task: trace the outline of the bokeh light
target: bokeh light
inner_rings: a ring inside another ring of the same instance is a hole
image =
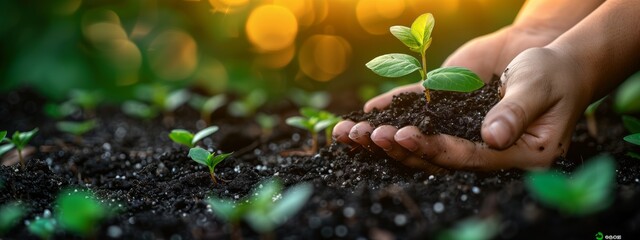
[[[269,68],[276,69],[282,68],[288,65],[293,59],[295,55],[295,45],[289,45],[289,46],[281,50],[260,53],[256,58],[256,63],[261,66]]]
[[[198,61],[197,54],[197,45],[192,36],[185,32],[178,30],[167,30],[159,35],[152,41],[147,50],[150,67],[159,78],[170,81],[183,80],[190,76],[194,71],[197,66]]]
[[[349,64],[352,52],[350,44],[342,37],[331,35],[314,35],[305,41],[301,47],[299,55],[299,63],[301,71],[306,75],[313,79],[320,81],[329,81],[345,71]]]
[[[298,28],[297,20],[291,11],[285,7],[274,5],[266,5],[255,8],[247,18],[246,29],[248,40],[261,50],[268,51],[273,51],[282,50],[293,43],[297,34]]]
[[[228,13],[233,12],[245,6],[250,1],[248,0],[209,0],[210,5],[211,3],[212,11],[215,12],[219,12]]]
[[[327,17],[328,13],[328,5],[326,0],[274,0],[271,2],[275,5],[284,7],[288,9],[295,15],[297,20],[300,27],[308,27],[321,22]]]
[[[404,0],[359,0],[356,6],[356,16],[359,24],[364,30],[371,34],[379,35],[388,33],[388,30],[390,26],[398,24],[395,19],[401,16],[405,9],[405,4]]]
[[[194,84],[205,91],[207,93],[211,95],[222,93],[227,89],[229,78],[227,69],[221,61],[217,59],[208,57],[202,59],[196,71],[193,76],[194,80],[195,80]]]
[[[78,10],[82,3],[82,0],[57,0],[52,3],[53,5],[51,9],[51,10],[54,14],[61,15],[70,15],[74,13]]]

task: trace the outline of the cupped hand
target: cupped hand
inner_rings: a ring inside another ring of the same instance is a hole
[[[483,139],[486,143],[476,143],[448,135],[424,135],[414,126],[408,126],[400,129],[386,125],[375,128],[368,122],[355,123],[348,120],[340,122],[334,129],[334,139],[352,145],[361,145],[367,148],[381,148],[391,157],[409,166],[431,171],[435,168],[471,169],[526,168],[548,165],[555,157],[563,154],[568,146],[573,124],[579,116],[578,112],[586,97],[572,95],[576,92],[572,86],[555,86],[566,83],[565,79],[576,79],[567,62],[548,49],[532,49],[521,54],[518,58],[513,60],[501,78],[504,98],[487,114],[481,131]],[[465,66],[475,71],[485,80],[489,79],[490,75],[500,73],[505,67],[503,62],[531,45],[547,44],[551,39],[532,38],[504,29],[496,33],[476,39],[466,44],[457,51],[446,61],[445,65]],[[364,110],[369,111],[374,108],[385,108],[389,103],[393,95],[403,92],[424,90],[420,85],[415,84],[398,88],[372,99],[365,105]],[[478,56],[485,56],[486,61],[478,61]],[[560,87],[564,89],[551,91]],[[526,39],[531,41],[516,41]],[[509,44],[515,42],[521,45]]]

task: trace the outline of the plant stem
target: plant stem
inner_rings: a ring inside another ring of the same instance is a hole
[[[332,130],[331,132],[332,128],[330,131],[330,128],[327,128],[325,131],[326,145],[327,147],[331,145],[332,141]]]
[[[313,131],[311,132],[312,136],[312,142],[311,151],[312,153],[316,153],[318,149],[318,134],[315,132]]]
[[[422,80],[425,81],[426,81],[427,68],[426,61],[426,57],[424,53],[422,55],[421,53],[422,65],[422,72],[421,70]],[[430,94],[429,89],[425,87],[425,91],[424,91],[427,103],[431,102],[430,101]]]
[[[210,175],[215,185],[217,185],[217,182],[213,169],[210,169]]]
[[[22,155],[22,150],[19,148],[17,149],[18,153],[20,162],[23,169],[25,168],[25,164],[24,159]]]

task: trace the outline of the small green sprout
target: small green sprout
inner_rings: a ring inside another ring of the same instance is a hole
[[[79,106],[85,111],[85,115],[91,116],[95,114],[95,110],[98,105],[103,99],[103,95],[102,91],[98,90],[85,90],[78,89],[70,91],[70,98],[69,102],[70,102]]]
[[[225,95],[221,94],[217,95],[208,98],[198,95],[193,95],[190,100],[189,103],[193,108],[199,110],[200,114],[200,118],[205,121],[206,125],[211,123],[211,116],[217,109],[221,108],[225,104],[227,100]]]
[[[263,140],[267,139],[271,136],[273,129],[277,124],[279,119],[277,115],[271,115],[262,113],[258,113],[255,117],[255,121],[257,122],[260,127],[262,132],[262,136]]]
[[[282,194],[282,183],[278,180],[274,178],[262,182],[251,191],[253,192],[239,201],[219,199],[215,197],[211,197],[207,201],[216,215],[234,226],[235,238],[239,238],[237,229],[242,218],[256,231],[265,234],[271,232],[277,227],[296,214],[305,204],[313,192],[313,188],[311,184],[305,183],[298,184],[292,187],[287,191]]]
[[[288,93],[290,99],[299,107],[310,107],[320,109],[327,107],[329,104],[331,99],[330,94],[324,91],[310,92],[295,88]]]
[[[164,113],[166,122],[171,122],[173,112],[188,101],[190,97],[190,93],[185,90],[180,90],[170,91],[168,87],[169,86],[157,85],[152,86],[143,85],[136,87],[136,97],[142,101],[129,100],[124,103],[122,107],[123,112],[131,116],[146,119],[150,119],[156,117],[160,112]]]
[[[251,116],[255,114],[258,108],[265,104],[267,100],[267,95],[265,91],[261,89],[256,89],[251,91],[247,96],[241,99],[231,102],[228,109],[229,113],[233,116],[238,117],[246,117]]]
[[[587,123],[587,129],[590,136],[595,137],[596,137],[598,133],[596,116],[595,115],[596,111],[598,108],[606,98],[607,97],[604,97],[599,100],[589,105],[586,109],[584,113]]]
[[[68,101],[60,104],[50,103],[46,103],[43,108],[44,113],[48,116],[54,119],[61,119],[66,117],[72,114],[77,111],[78,111],[77,107],[70,101]]]
[[[50,217],[40,217],[31,222],[27,227],[28,231],[32,234],[39,237],[41,239],[46,240],[51,238],[55,232],[57,227],[57,223],[55,219]]]
[[[133,117],[148,120],[154,118],[158,115],[158,111],[154,108],[144,103],[137,101],[131,100],[129,101],[125,101],[122,105],[122,111],[126,114]]]
[[[330,143],[331,135],[332,128],[340,121],[340,118],[326,111],[323,111],[311,108],[302,108],[300,112],[302,116],[296,116],[286,119],[286,123],[289,125],[303,129],[304,129],[310,132],[312,139],[312,144],[310,152],[316,152],[318,148],[318,132],[325,130],[325,134],[327,138],[327,145],[331,144]]]
[[[97,121],[95,120],[86,120],[88,121],[77,122],[65,121],[57,122],[56,124],[56,128],[60,131],[68,133],[76,136],[80,136],[94,129],[97,125]]]
[[[623,116],[623,123],[625,127],[631,134],[627,136],[624,137],[624,140],[630,143],[640,146],[640,119],[635,118],[630,116]],[[633,158],[640,159],[640,154],[636,152],[628,152],[627,155]]]
[[[0,235],[4,234],[12,228],[24,217],[26,213],[26,209],[21,204],[17,203],[10,203],[0,207]]]
[[[6,144],[0,146],[0,156],[4,155],[7,152],[13,148],[13,144]],[[0,143],[2,143],[6,141],[5,138],[7,134],[7,131],[0,131]]]
[[[493,217],[486,219],[470,218],[457,223],[453,228],[444,231],[439,234],[437,240],[484,240],[493,239],[499,232],[500,227],[499,223],[497,219]]]
[[[614,101],[614,107],[618,113],[629,113],[640,112],[640,71],[630,77],[619,86]]]
[[[195,147],[196,143],[219,130],[219,126],[211,126],[201,130],[194,135],[194,134],[186,130],[182,129],[175,129],[170,132],[169,138],[176,143],[181,144],[190,148]]]
[[[633,144],[638,145],[640,146],[640,133],[636,133],[624,137],[624,140],[628,142]]]
[[[217,155],[206,150],[198,147],[194,148],[191,148],[188,155],[193,160],[198,163],[207,166],[209,169],[210,176],[214,183],[214,184],[218,184],[217,183],[216,177],[214,172],[216,165],[217,165],[231,155],[233,153],[219,154]]]
[[[98,226],[99,222],[110,215],[110,209],[102,204],[94,195],[93,193],[86,191],[79,191],[65,190],[58,196],[57,200],[56,219],[62,229],[66,231],[72,232],[81,236],[86,237],[92,236],[95,230]]]
[[[17,131],[13,133],[12,138],[4,138],[4,136],[2,141],[10,143],[0,147],[0,155],[4,154],[9,150],[14,147],[17,149],[20,162],[23,168],[25,166],[25,162],[22,153],[22,151],[26,146],[30,140],[34,137],[38,130],[38,127],[30,131],[21,133],[22,132]],[[4,132],[5,137],[7,132]]]
[[[549,171],[532,172],[528,174],[525,183],[532,195],[541,202],[546,205],[556,208],[562,212],[572,215],[585,215],[599,211],[606,208],[612,203],[611,192],[614,188],[616,168],[614,159],[607,155],[600,155],[585,164],[583,168],[575,171],[572,179],[560,173]]]
[[[458,92],[470,92],[480,88],[485,85],[482,80],[474,73],[468,69],[461,67],[445,67],[436,69],[427,73],[425,52],[430,47],[432,40],[431,35],[435,22],[433,15],[430,12],[419,16],[412,24],[410,28],[405,26],[392,26],[389,31],[413,52],[417,52],[421,56],[422,62],[410,55],[397,53],[388,54],[377,57],[367,63],[366,66],[378,75],[385,77],[401,77],[419,70],[425,91],[425,96],[428,103],[431,99],[429,90],[457,91]]]

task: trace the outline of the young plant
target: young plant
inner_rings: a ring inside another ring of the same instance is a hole
[[[142,102],[131,100],[129,101],[125,101],[122,105],[122,111],[126,114],[133,117],[148,120],[152,119],[158,116],[158,111],[154,108]]]
[[[459,240],[463,239],[486,240],[493,239],[498,234],[500,229],[500,225],[498,221],[495,217],[491,217],[486,219],[470,218],[457,223],[455,225],[453,228],[446,230],[438,234],[438,240]]]
[[[289,99],[293,101],[298,107],[310,107],[320,109],[327,107],[329,104],[331,99],[330,94],[324,91],[310,92],[295,88],[289,92]]]
[[[254,89],[245,97],[241,99],[234,101],[229,104],[228,110],[231,115],[237,117],[246,117],[251,116],[255,114],[258,108],[265,104],[267,100],[267,95],[265,91],[261,89]]]
[[[159,85],[150,86],[144,85],[136,87],[136,97],[142,101],[129,100],[124,103],[122,107],[123,112],[131,116],[146,119],[155,118],[161,111],[164,115],[164,119],[165,123],[169,123],[173,121],[173,112],[189,100],[190,96],[189,92],[185,90],[180,90],[170,91],[167,86]]]
[[[11,147],[10,148],[14,147],[17,149],[20,162],[23,168],[25,166],[25,162],[22,154],[22,150],[26,147],[29,141],[34,137],[38,130],[38,128],[36,128],[30,131],[21,133],[22,132],[17,131],[13,133],[12,138],[5,138],[4,140],[5,142],[9,142],[9,144],[5,145],[1,147],[0,152],[4,151],[5,152],[9,150],[5,150],[7,147],[7,145]],[[5,134],[6,136],[6,131]]]
[[[603,98],[593,103],[588,106],[584,113],[587,123],[587,129],[590,136],[595,137],[596,137],[598,133],[596,116],[595,115],[596,111],[605,99],[606,97]]]
[[[316,152],[318,148],[318,133],[326,128],[327,141],[329,144],[331,137],[331,130],[341,119],[326,111],[323,111],[311,108],[302,108],[300,112],[302,116],[296,116],[286,119],[286,123],[292,126],[307,130],[311,134],[312,140],[312,144],[310,152]]]
[[[258,113],[255,117],[255,121],[257,122],[261,129],[262,133],[261,137],[264,140],[268,139],[271,136],[273,128],[275,127],[278,122],[278,118],[279,119],[277,115],[270,115],[262,113]]]
[[[526,186],[534,197],[542,203],[546,205],[557,209],[567,214],[574,215],[585,215],[596,212],[608,207],[612,202],[611,193],[614,187],[615,179],[615,163],[612,157],[605,155],[600,155],[586,163],[583,168],[578,170],[573,174],[573,178],[564,175],[553,171],[530,172],[525,181]]]
[[[480,88],[485,85],[482,80],[474,73],[468,69],[461,67],[445,67],[436,69],[427,73],[426,57],[425,52],[430,47],[432,40],[431,34],[435,23],[432,13],[426,13],[415,19],[410,28],[403,26],[392,26],[389,31],[413,52],[417,52],[421,58],[422,62],[410,55],[397,53],[388,54],[377,57],[367,63],[366,66],[378,75],[385,77],[401,77],[417,71],[420,73],[423,86],[425,87],[425,96],[428,104],[431,99],[429,90],[437,90],[463,92],[470,92]]]
[[[624,140],[630,143],[640,146],[640,119],[635,118],[630,116],[623,116],[623,122],[625,127],[631,134],[627,136],[625,136]],[[627,155],[634,158],[639,159],[640,159],[640,154],[636,152],[628,152]]]
[[[174,142],[191,148],[195,147],[196,143],[219,130],[219,126],[211,126],[201,130],[194,135],[194,134],[186,130],[182,129],[175,129],[170,132],[169,137]]]
[[[5,153],[9,151],[13,148],[13,144],[9,144],[11,143],[3,145],[0,146],[0,156],[4,155]],[[0,131],[0,143],[2,143],[6,141],[6,139],[7,131]]]
[[[27,227],[28,231],[32,234],[39,237],[39,238],[43,240],[47,240],[51,238],[55,232],[57,227],[57,223],[56,220],[50,217],[40,217],[31,222]]]
[[[210,176],[214,183],[217,184],[215,173],[214,174],[215,166],[217,165],[231,155],[233,153],[219,154],[217,155],[206,150],[198,147],[194,148],[191,148],[188,155],[191,159],[200,164],[207,166],[209,169]]]
[[[95,120],[86,120],[88,121],[77,122],[65,121],[57,122],[56,124],[56,128],[60,131],[68,133],[74,135],[78,137],[94,129],[97,125],[97,121]]]
[[[61,119],[66,117],[72,114],[77,111],[78,111],[78,108],[71,101],[67,101],[60,104],[52,103],[47,103],[43,106],[43,110],[45,114],[51,118],[56,119]]]
[[[99,222],[110,215],[111,211],[108,207],[103,205],[92,193],[83,191],[77,191],[65,190],[58,196],[57,200],[56,219],[62,229],[66,231],[72,232],[86,238],[93,235],[95,230],[98,226]]]
[[[221,94],[217,95],[207,98],[199,95],[193,95],[190,100],[189,103],[193,108],[199,110],[200,114],[200,118],[207,124],[211,124],[211,116],[217,109],[221,108],[225,104],[227,100],[225,95]]]
[[[232,200],[224,200],[212,197],[207,201],[216,215],[217,216],[231,223],[235,230],[239,225],[239,221],[243,218],[256,231],[263,234],[267,234],[271,232],[278,226],[297,213],[305,204],[313,192],[313,188],[311,184],[305,183],[298,184],[292,187],[287,191],[282,193],[283,186],[281,182],[276,179],[269,179],[260,183],[259,186],[253,189],[251,194],[247,195],[252,198],[245,197],[237,202]],[[234,237],[239,237],[239,232],[236,230]]]
[[[0,236],[7,232],[12,228],[23,218],[26,213],[26,209],[21,205],[17,203],[10,203],[0,207]]]

